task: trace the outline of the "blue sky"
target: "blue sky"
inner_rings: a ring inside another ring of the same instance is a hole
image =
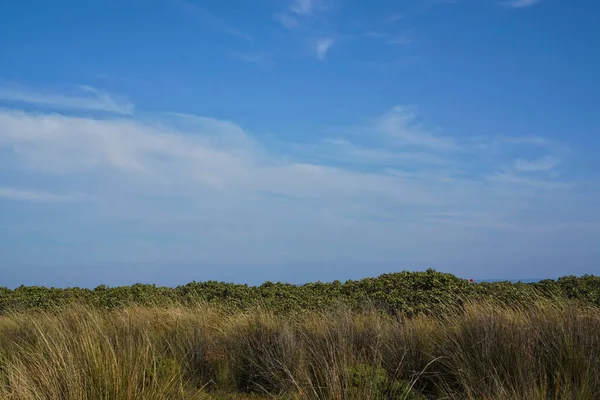
[[[600,112],[600,27],[597,22],[600,5],[596,1],[522,0],[415,0],[393,1],[306,0],[164,0],[44,1],[22,0],[0,4],[0,285],[94,286],[145,282],[169,285],[212,279],[256,284],[269,279],[296,282],[358,278],[387,272],[433,268],[474,279],[531,278],[600,272]]]

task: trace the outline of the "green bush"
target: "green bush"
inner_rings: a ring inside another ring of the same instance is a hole
[[[203,282],[193,282],[173,288],[142,284],[118,287],[99,286],[95,289],[77,288],[58,289],[54,288],[21,286],[14,289],[0,288],[0,312],[21,311],[33,309],[50,310],[74,303],[92,306],[98,309],[112,309],[135,305],[168,307],[177,305],[190,306],[204,304],[230,311],[250,310],[258,307],[278,313],[292,313],[334,308],[342,304],[357,310],[374,308],[390,314],[416,315],[421,314],[435,315],[461,309],[465,303],[475,300],[490,302],[500,305],[516,307],[531,305],[540,300],[575,301],[582,305],[600,306],[600,277],[587,275],[582,277],[571,276],[529,284],[504,282],[474,284],[450,274],[442,273],[430,269],[423,272],[404,272],[385,274],[375,278],[326,283],[318,282],[301,285],[267,282],[259,286],[251,286],[213,281]]]
[[[386,400],[427,400],[426,397],[414,390],[409,382],[403,380],[393,379],[389,378],[385,369],[367,364],[359,364],[349,368],[347,373],[348,385],[347,392],[351,398],[357,399]]]

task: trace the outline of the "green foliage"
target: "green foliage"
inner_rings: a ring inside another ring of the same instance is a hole
[[[179,363],[175,360],[171,358],[167,358],[162,356],[157,356],[152,360],[152,364],[147,374],[150,382],[153,384],[159,383],[165,380],[173,379],[181,374],[181,368]]]
[[[395,380],[389,378],[385,369],[367,364],[360,364],[349,367],[347,372],[348,386],[347,392],[351,398],[368,398],[372,400],[386,400],[390,399],[413,400],[426,400],[426,397],[414,390],[411,384],[403,380]]]
[[[0,312],[35,309],[52,310],[67,304],[78,303],[101,309],[112,309],[135,305],[167,307],[178,305],[186,306],[204,304],[232,311],[249,310],[259,307],[278,313],[289,313],[320,310],[336,307],[343,304],[357,310],[374,307],[391,314],[415,315],[420,314],[438,314],[462,308],[467,301],[480,300],[513,307],[530,305],[540,300],[569,300],[578,302],[583,305],[600,305],[600,277],[587,275],[582,277],[571,276],[529,284],[504,282],[476,284],[449,274],[429,270],[422,272],[404,272],[385,274],[375,278],[326,283],[318,282],[301,285],[267,282],[259,286],[251,286],[213,281],[193,282],[173,288],[142,284],[118,287],[99,286],[95,289],[77,288],[58,289],[54,288],[21,286],[15,289],[0,288]]]

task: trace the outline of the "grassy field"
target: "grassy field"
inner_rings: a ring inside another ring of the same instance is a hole
[[[5,289],[0,300],[0,399],[333,399],[337,400],[380,399],[600,399],[600,309],[598,305],[598,277],[567,278],[529,286],[509,284],[473,284],[431,270],[423,273],[388,275],[370,280],[299,287],[272,283],[256,288],[221,285],[232,292],[210,297],[199,289],[186,297],[175,289],[142,286],[125,288],[66,291],[36,288]],[[233,287],[245,292],[250,304],[238,304]],[[113,290],[121,295],[110,303],[105,296]],[[300,306],[286,305],[293,296]],[[299,295],[313,290],[314,298]]]

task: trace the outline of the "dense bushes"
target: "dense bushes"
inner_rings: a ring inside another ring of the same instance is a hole
[[[0,290],[0,398],[28,399],[238,399],[340,400],[509,399],[599,399],[600,391],[600,277],[568,277],[531,284],[502,282],[474,284],[451,275],[430,270],[416,273],[403,272],[355,281],[307,284],[299,286],[269,282],[257,287],[216,282],[192,283],[174,288],[138,284],[133,286],[59,289],[34,287]]]
[[[151,305],[155,306],[190,305],[206,303],[233,311],[253,308],[259,306],[277,312],[321,310],[343,304],[359,309],[373,307],[393,313],[399,312],[404,314],[435,313],[452,310],[470,300],[486,300],[509,306],[515,306],[531,304],[540,299],[573,300],[583,304],[600,305],[600,277],[592,276],[576,277],[572,276],[530,284],[503,282],[474,284],[449,274],[428,270],[424,272],[400,272],[354,281],[323,283],[319,282],[300,285],[267,282],[257,287],[212,281],[191,283],[173,288],[141,284],[119,287],[100,286],[94,289],[71,288],[65,289],[21,286],[13,290],[0,287],[0,311],[35,309],[51,309],[74,302],[104,309],[133,305]]]

